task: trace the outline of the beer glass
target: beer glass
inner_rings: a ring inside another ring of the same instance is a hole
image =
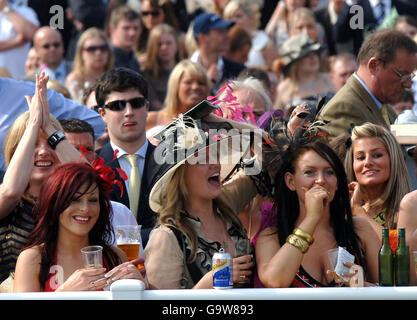
[[[141,234],[140,236],[141,226],[139,225],[117,225],[116,228],[116,236],[117,246],[125,252],[127,256],[129,261],[136,260],[139,256],[140,245],[141,239]]]

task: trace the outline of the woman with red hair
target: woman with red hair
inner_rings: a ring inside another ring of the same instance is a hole
[[[101,290],[107,286],[113,281],[123,278],[131,278],[143,280],[141,273],[132,262],[127,262],[127,258],[123,251],[108,244],[112,235],[111,218],[112,214],[109,197],[109,193],[112,188],[111,173],[103,166],[93,167],[86,163],[71,163],[59,165],[45,181],[41,188],[40,195],[34,209],[35,227],[29,238],[29,245],[18,257],[15,274],[14,292],[55,291],[70,291]],[[81,248],[92,245],[98,245],[103,247],[103,267],[84,267]]]

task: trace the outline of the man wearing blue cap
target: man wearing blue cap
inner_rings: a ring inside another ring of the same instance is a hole
[[[230,20],[223,20],[219,15],[210,13],[202,13],[194,19],[193,26],[194,36],[198,44],[199,49],[191,56],[190,60],[200,64],[207,70],[207,75],[212,82],[214,91],[218,89],[220,84],[227,80],[236,78],[245,67],[244,65],[224,57],[222,55],[228,48],[229,44],[228,33],[228,29],[235,23]]]

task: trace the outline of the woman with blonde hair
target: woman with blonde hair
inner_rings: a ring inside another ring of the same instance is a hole
[[[265,28],[265,32],[273,39],[274,44],[278,47],[282,45],[290,36],[290,19],[293,12],[298,8],[302,7],[306,7],[307,0],[284,0],[278,2],[274,11]]]
[[[366,123],[362,125],[353,127],[351,135],[351,145],[347,152],[345,160],[345,167],[348,179],[350,181],[349,188],[351,195],[351,204],[353,215],[364,217],[372,226],[377,235],[381,238],[383,227],[391,229],[397,228],[399,206],[402,199],[410,190],[409,180],[407,171],[401,148],[396,139],[389,130],[381,126],[370,123]]]
[[[161,109],[166,96],[168,78],[172,70],[180,60],[180,46],[175,29],[167,24],[160,24],[151,30],[148,40],[145,54],[146,58],[143,67],[144,75],[148,82],[150,106],[150,111],[156,111]]]
[[[167,93],[165,101],[165,106],[161,111],[149,112],[146,126],[147,130],[154,128],[157,126],[163,126],[169,123],[179,115],[184,113],[203,100],[209,95],[211,87],[210,82],[204,69],[198,64],[186,59],[184,59],[177,64],[172,71],[168,80]],[[147,135],[152,133],[148,132]]]
[[[65,84],[69,90],[74,100],[81,102],[84,90],[90,85],[94,84],[97,78],[114,67],[114,57],[108,40],[103,31],[97,28],[93,27],[83,32],[77,43],[76,51],[74,61],[73,71],[67,76]]]
[[[198,125],[192,118],[180,117],[163,133],[163,138],[155,152],[162,156],[160,164],[155,171],[155,180],[149,198],[150,207],[158,216],[157,225],[152,232],[144,252],[145,264],[149,284],[151,289],[204,289],[213,288],[213,274],[212,267],[213,255],[221,249],[230,254],[233,260],[233,282],[247,281],[252,272],[253,262],[251,262],[253,247],[249,252],[242,251],[246,246],[240,246],[240,242],[247,243],[246,233],[236,214],[241,211],[247,199],[251,199],[257,192],[255,186],[249,181],[231,186],[229,180],[223,184],[226,177],[248,150],[235,148],[233,138],[240,142],[240,135],[218,135],[219,130],[211,133],[202,125]],[[248,179],[238,173],[231,180],[241,177]],[[172,143],[176,144],[174,148],[170,147]],[[167,150],[160,154],[158,150]]]
[[[17,257],[20,251],[27,243],[28,235],[33,230],[35,220],[32,214],[32,209],[39,194],[42,183],[59,163],[79,161],[80,153],[66,140],[59,123],[49,112],[49,107],[46,97],[48,77],[43,74],[36,77],[36,88],[34,98],[26,97],[29,107],[29,111],[22,114],[16,119],[10,128],[4,142],[4,155],[7,168],[0,189],[0,234],[6,235],[0,251],[0,282],[7,278],[10,272],[14,272]]]

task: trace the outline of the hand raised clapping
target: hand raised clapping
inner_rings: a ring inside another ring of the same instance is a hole
[[[50,124],[50,116],[49,105],[47,99],[47,84],[50,77],[44,74],[46,73],[36,74],[36,82],[35,93],[33,97],[25,96],[29,107],[29,121],[32,123],[45,130]]]

